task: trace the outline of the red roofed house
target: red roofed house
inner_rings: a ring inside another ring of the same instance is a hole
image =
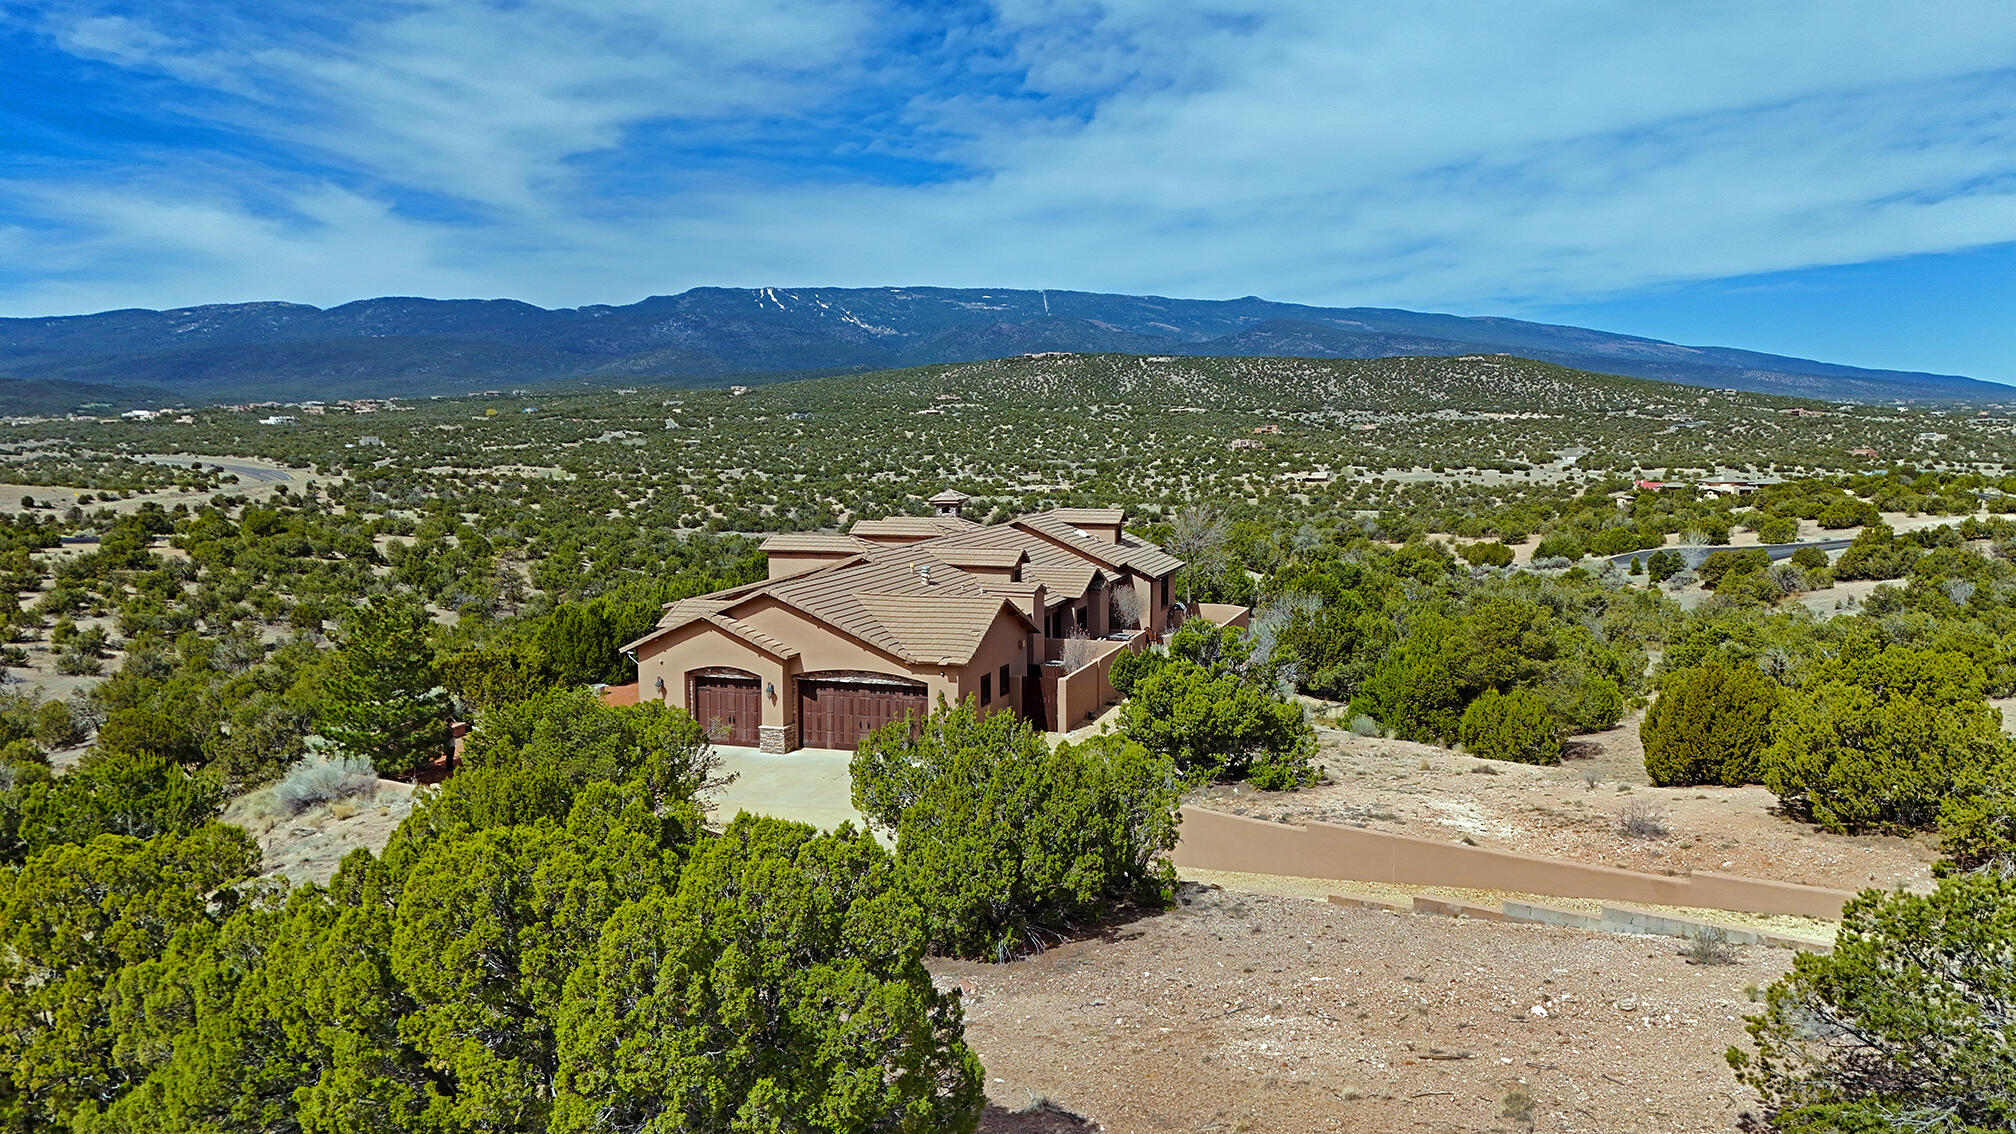
[[[848,533],[784,533],[766,539],[769,579],[670,604],[652,632],[624,647],[638,662],[639,695],[686,708],[721,741],[780,753],[804,746],[850,748],[876,727],[909,714],[926,715],[941,695],[950,703],[973,696],[982,712],[1013,711],[1055,728],[1063,640],[1071,636],[1159,636],[1182,617],[1172,606],[1171,576],[1183,565],[1160,548],[1124,533],[1124,511],[1116,508],[1058,508],[983,527],[960,515],[965,495],[947,491],[930,499],[939,514],[857,521]],[[1106,656],[1123,647],[1115,641],[1098,643]]]

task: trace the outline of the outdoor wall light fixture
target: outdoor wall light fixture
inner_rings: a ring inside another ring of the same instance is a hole
[[[776,688],[774,683],[766,683],[765,691],[767,695],[773,698],[776,696]]]
[[[655,692],[662,698],[666,693],[666,684],[662,676],[655,679]]]

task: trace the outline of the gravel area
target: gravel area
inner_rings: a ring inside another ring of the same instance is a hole
[[[1464,840],[1479,846],[1652,873],[1684,874],[1702,870],[1851,890],[1872,886],[1929,889],[1937,851],[1934,839],[1832,835],[1778,814],[1775,797],[1763,787],[1658,788],[1646,780],[1636,713],[1614,729],[1573,739],[1562,766],[1541,767],[1478,759],[1447,748],[1323,729],[1321,759],[1329,782],[1293,793],[1266,793],[1235,785],[1217,785],[1193,794],[1189,802],[1233,813],[1289,822],[1329,821],[1432,839]],[[1667,833],[1656,838],[1626,836],[1620,820],[1632,813],[1652,816]]]
[[[1734,1083],[1722,1055],[1741,1041],[1750,989],[1768,984],[1791,963],[1783,949],[1743,948],[1731,966],[1691,967],[1668,940],[1397,914],[1190,885],[1179,906],[1006,965],[940,959],[931,965],[941,985],[965,992],[968,1038],[987,1068],[989,1097],[1007,1109],[1044,1097],[1113,1131],[1514,1131],[1530,1129],[1518,1116],[1530,1101],[1531,1129],[1594,1132],[1731,1130],[1752,1099]]]

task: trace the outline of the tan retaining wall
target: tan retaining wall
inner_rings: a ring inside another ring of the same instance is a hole
[[[1664,876],[1543,858],[1320,822],[1299,826],[1246,818],[1188,806],[1182,812],[1181,840],[1171,856],[1178,867],[1405,885],[1443,886],[1636,903],[1836,919],[1851,892],[1704,872],[1684,876]]]

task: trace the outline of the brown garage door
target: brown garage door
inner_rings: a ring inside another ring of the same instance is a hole
[[[803,746],[852,749],[872,730],[911,714],[919,718],[927,716],[926,688],[920,684],[895,681],[848,679],[802,679],[798,680],[801,739]]]
[[[738,745],[757,745],[761,716],[760,682],[753,677],[711,675],[694,676],[694,716],[715,742]]]

